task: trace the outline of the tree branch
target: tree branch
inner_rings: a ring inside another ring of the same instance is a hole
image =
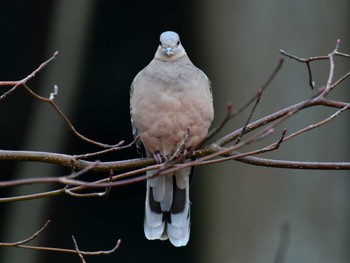
[[[29,249],[47,251],[58,252],[71,253],[89,256],[105,255],[110,254],[114,252],[119,248],[121,242],[120,238],[116,244],[111,250],[103,251],[98,251],[88,252],[84,251],[68,249],[57,248],[51,247],[31,246],[26,244],[35,239],[44,231],[46,230],[50,222],[50,220],[48,220],[43,227],[34,233],[34,234],[27,238],[23,240],[15,242],[9,243],[1,243],[0,241],[0,247],[13,247]],[[74,241],[76,248],[78,247],[77,246],[75,240]]]
[[[266,82],[252,98],[239,109],[234,111],[231,103],[227,103],[227,113],[221,124],[210,132],[206,139],[213,138],[233,118],[252,105],[252,109],[245,123],[241,128],[221,137],[211,144],[203,147],[199,146],[192,149],[186,149],[186,142],[190,134],[190,129],[186,131],[183,142],[172,157],[161,164],[157,164],[153,158],[141,158],[109,162],[91,161],[85,160],[89,158],[95,158],[104,154],[125,149],[133,146],[139,138],[126,145],[123,139],[116,144],[111,145],[95,141],[86,137],[77,131],[69,119],[54,101],[58,94],[58,88],[56,84],[48,98],[39,95],[26,84],[58,56],[57,52],[26,77],[18,81],[0,81],[0,86],[11,87],[0,96],[0,102],[18,88],[21,87],[36,100],[49,104],[63,120],[75,136],[88,143],[105,149],[94,152],[73,155],[45,152],[0,150],[0,160],[13,161],[27,161],[54,164],[71,168],[73,172],[67,176],[29,178],[6,181],[0,181],[0,187],[14,187],[31,184],[58,184],[58,189],[51,191],[18,196],[0,198],[0,203],[21,201],[66,194],[77,198],[106,196],[111,188],[139,182],[147,180],[150,176],[144,172],[154,170],[153,176],[162,176],[189,167],[199,166],[234,160],[252,165],[276,168],[293,169],[350,170],[350,162],[313,162],[289,160],[278,160],[256,157],[264,153],[277,150],[286,141],[296,138],[301,134],[305,133],[329,123],[342,113],[350,110],[350,103],[345,101],[331,100],[326,98],[333,90],[350,77],[350,71],[334,81],[335,64],[334,57],[338,56],[349,59],[350,55],[338,51],[340,43],[339,39],[333,51],[325,56],[302,58],[292,55],[282,50],[279,51],[283,56],[306,64],[309,76],[309,84],[314,90],[315,84],[311,67],[311,63],[324,60],[329,60],[329,74],[325,87],[321,88],[310,98],[272,113],[257,120],[251,122],[252,117],[264,91],[271,83],[282,67],[285,58],[280,59],[278,64]],[[244,151],[245,147],[274,135],[276,128],[288,119],[301,111],[315,106],[324,107],[329,107],[337,109],[333,114],[317,122],[306,126],[287,135],[287,131],[283,127],[279,138],[267,146],[249,151]],[[78,255],[81,262],[85,262],[84,256],[110,254],[116,251],[120,245],[120,239],[112,250],[88,252],[80,250],[74,236],[72,236],[75,249],[32,246],[26,244],[38,237],[48,226],[49,220],[42,228],[26,239],[11,243],[0,243],[0,247],[13,247],[57,252],[72,253]],[[283,262],[289,239],[289,225],[282,226],[280,243],[275,262]],[[90,182],[82,180],[83,175],[91,172],[106,172],[106,178]],[[91,190],[91,193],[80,192],[87,189]],[[104,187],[104,191],[93,191]]]
[[[248,119],[243,127],[224,136],[208,146],[189,152],[183,149],[178,149],[179,155],[161,165],[157,164],[153,158],[142,158],[109,162],[96,162],[84,160],[85,159],[98,156],[113,151],[118,151],[133,146],[136,140],[127,145],[122,141],[115,145],[102,144],[86,138],[77,132],[69,120],[52,100],[58,93],[57,85],[49,98],[42,97],[29,88],[26,83],[55,58],[57,54],[39,66],[36,70],[21,81],[9,82],[0,82],[0,86],[10,85],[23,86],[28,93],[38,100],[49,103],[64,120],[73,132],[82,139],[88,142],[107,149],[91,153],[72,155],[45,152],[0,150],[0,160],[29,161],[48,163],[69,167],[75,170],[82,170],[82,174],[89,172],[108,172],[109,176],[98,181],[88,182],[77,179],[80,174],[71,175],[52,178],[45,177],[39,178],[30,178],[5,182],[0,182],[0,187],[6,187],[38,183],[53,183],[66,185],[62,188],[48,192],[14,197],[0,198],[0,202],[6,202],[33,199],[62,194],[66,194],[77,197],[103,196],[108,194],[109,188],[143,181],[147,179],[147,175],[139,175],[146,171],[159,169],[158,176],[190,166],[197,166],[233,160],[261,166],[301,169],[349,169],[350,162],[313,162],[282,160],[276,160],[252,157],[270,151],[277,150],[283,142],[330,122],[341,113],[349,110],[350,103],[341,101],[330,100],[325,97],[336,87],[350,76],[350,71],[333,83],[334,71],[334,56],[341,56],[350,59],[350,55],[338,52],[339,44],[338,40],[335,49],[326,56],[311,57],[306,59],[300,58],[281,50],[282,55],[308,65],[311,82],[312,76],[310,64],[315,61],[329,59],[330,69],[326,87],[322,88],[311,98],[280,110],[251,123],[250,120],[263,92],[269,85],[280,70],[284,60],[280,60],[274,71],[256,95],[237,111],[232,112],[232,104],[227,105],[227,115],[221,125],[211,133],[209,137],[215,134],[234,116],[245,109],[255,101],[253,108]],[[285,130],[276,142],[265,147],[247,152],[242,152],[242,148],[273,135],[275,128],[286,120],[300,111],[315,106],[323,106],[340,109],[333,114],[315,124],[311,124],[287,136]],[[86,193],[82,194],[78,192],[89,188],[106,188],[105,192]],[[242,134],[246,135],[256,130],[254,135],[242,140]],[[194,157],[198,159],[182,163],[183,158]]]

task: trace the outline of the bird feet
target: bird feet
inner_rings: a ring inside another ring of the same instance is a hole
[[[155,152],[153,155],[154,159],[156,160],[157,164],[161,164],[162,162],[162,157],[160,153],[159,152]]]

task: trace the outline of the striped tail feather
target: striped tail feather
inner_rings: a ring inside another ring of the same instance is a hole
[[[147,180],[147,184],[145,210],[144,231],[147,238],[151,240],[158,239],[162,240],[169,239],[172,244],[177,247],[184,246],[188,243],[190,232],[190,210],[189,189],[190,177],[193,170],[192,168],[185,168],[174,173],[156,177]]]

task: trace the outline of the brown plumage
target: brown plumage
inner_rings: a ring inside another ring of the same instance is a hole
[[[190,132],[185,147],[194,147],[205,138],[214,116],[210,82],[204,73],[192,64],[181,44],[178,34],[174,32],[168,31],[161,34],[160,43],[154,58],[143,70],[139,72],[133,81],[131,88],[130,106],[134,135],[138,134],[149,156],[160,155],[166,158],[170,157],[181,144],[188,128]],[[189,240],[190,226],[189,180],[192,168],[185,168],[177,172],[153,178],[147,180],[147,186],[144,227],[146,238],[151,239],[169,239],[174,246],[185,246]]]

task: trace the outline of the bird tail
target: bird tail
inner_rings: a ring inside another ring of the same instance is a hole
[[[152,240],[156,239],[165,240],[169,238],[170,242],[176,247],[185,246],[189,240],[190,230],[190,210],[189,189],[190,177],[194,168],[185,168],[174,173],[158,176],[147,180],[144,228],[145,235],[148,239]]]

